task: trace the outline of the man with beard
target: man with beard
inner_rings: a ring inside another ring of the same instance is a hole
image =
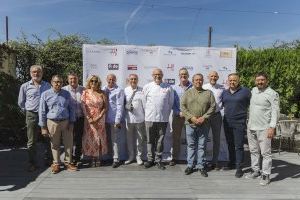
[[[34,65],[30,67],[30,72],[31,80],[21,85],[19,93],[18,104],[25,113],[26,117],[27,137],[28,141],[27,142],[27,147],[29,160],[28,171],[32,172],[36,170],[37,166],[36,156],[37,154],[36,149],[36,145],[39,131],[38,121],[39,117],[38,114],[39,104],[42,93],[51,88],[51,86],[49,83],[42,80],[43,72],[43,68],[39,65]],[[50,152],[50,144],[46,137],[45,140],[46,146],[45,157],[46,164],[52,160]]]
[[[252,94],[250,102],[249,116],[248,127],[248,140],[251,158],[251,165],[253,172],[245,176],[252,179],[259,177],[261,173],[260,185],[264,186],[270,184],[270,177],[272,164],[271,141],[274,135],[277,122],[279,118],[280,111],[279,106],[279,97],[277,92],[276,92],[268,86],[268,77],[266,73],[262,72],[256,74],[255,81],[256,87],[253,88],[251,92]],[[262,163],[262,168],[260,171],[260,163]]]

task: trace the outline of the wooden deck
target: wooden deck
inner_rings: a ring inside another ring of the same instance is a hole
[[[167,166],[167,169],[163,171],[155,167],[148,169],[133,164],[125,166],[123,165],[116,169],[107,166],[96,168],[84,168],[77,172],[71,172],[63,171],[55,175],[51,173],[49,168],[41,169],[33,173],[29,173],[24,170],[25,163],[27,158],[25,149],[17,149],[13,150],[0,150],[0,200],[17,200],[21,199],[30,200],[43,200],[50,199],[54,200],[87,199],[231,199],[300,199],[300,157],[295,153],[282,152],[281,154],[275,153],[274,158],[271,184],[265,187],[259,186],[259,179],[249,180],[242,178],[238,179],[234,177],[235,170],[225,171],[209,171],[209,178],[205,178],[196,172],[188,176],[184,175],[185,165],[181,164],[173,167]]]

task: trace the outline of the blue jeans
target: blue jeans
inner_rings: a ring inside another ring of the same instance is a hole
[[[205,165],[206,144],[209,131],[209,127],[206,125],[199,126],[195,127],[191,127],[190,125],[186,125],[186,129],[187,149],[187,166],[191,168],[193,168],[195,161],[196,165],[195,168],[198,169],[203,169]]]

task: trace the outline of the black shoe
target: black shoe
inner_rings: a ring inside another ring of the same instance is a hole
[[[144,167],[147,168],[149,168],[153,166],[154,165],[153,161],[148,161],[144,163]]]
[[[243,172],[242,169],[238,168],[236,171],[235,176],[237,178],[241,178],[243,176]]]
[[[236,169],[236,165],[231,163],[228,163],[227,166],[226,166],[222,169],[227,170],[231,170]]]
[[[221,169],[220,165],[217,163],[216,164],[212,164],[210,167],[211,170],[217,170],[217,171]]]
[[[198,170],[203,177],[208,177],[207,171],[203,168],[202,169],[198,169]]]
[[[159,163],[156,163],[157,168],[163,170],[167,169],[166,168],[162,162],[157,162]]]
[[[175,161],[174,159],[170,161],[169,164],[171,166],[175,166],[176,164],[176,159]]]
[[[120,166],[120,163],[118,162],[113,162],[112,167],[112,168],[116,168]]]
[[[185,175],[191,175],[189,174],[193,173],[193,168],[189,167],[188,166],[185,170]]]

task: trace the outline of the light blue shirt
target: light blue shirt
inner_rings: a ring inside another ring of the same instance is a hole
[[[106,115],[106,123],[115,124],[117,124],[121,122],[124,114],[124,91],[116,85],[112,88],[108,88],[106,85],[103,89],[106,94],[108,98],[108,111]]]
[[[19,93],[18,102],[19,107],[24,111],[27,111],[38,112],[39,108],[39,104],[41,96],[42,93],[51,88],[51,86],[48,82],[42,81],[40,85],[36,86],[36,84],[35,86],[32,80],[29,81],[21,85]]]
[[[76,121],[75,114],[75,108],[72,102],[70,93],[67,91],[62,89],[58,92],[55,92],[51,87],[51,89],[44,92],[41,97],[39,108],[39,124],[41,127],[45,127],[47,119],[56,120],[69,120],[70,122],[74,122]]]
[[[187,85],[187,87],[183,87],[179,84],[177,85],[173,85],[172,87],[174,91],[174,100],[173,109],[172,107],[174,114],[175,115],[179,115],[180,111],[181,113],[180,106],[180,99],[183,95],[185,91],[189,89],[193,86],[191,82],[189,81]]]

